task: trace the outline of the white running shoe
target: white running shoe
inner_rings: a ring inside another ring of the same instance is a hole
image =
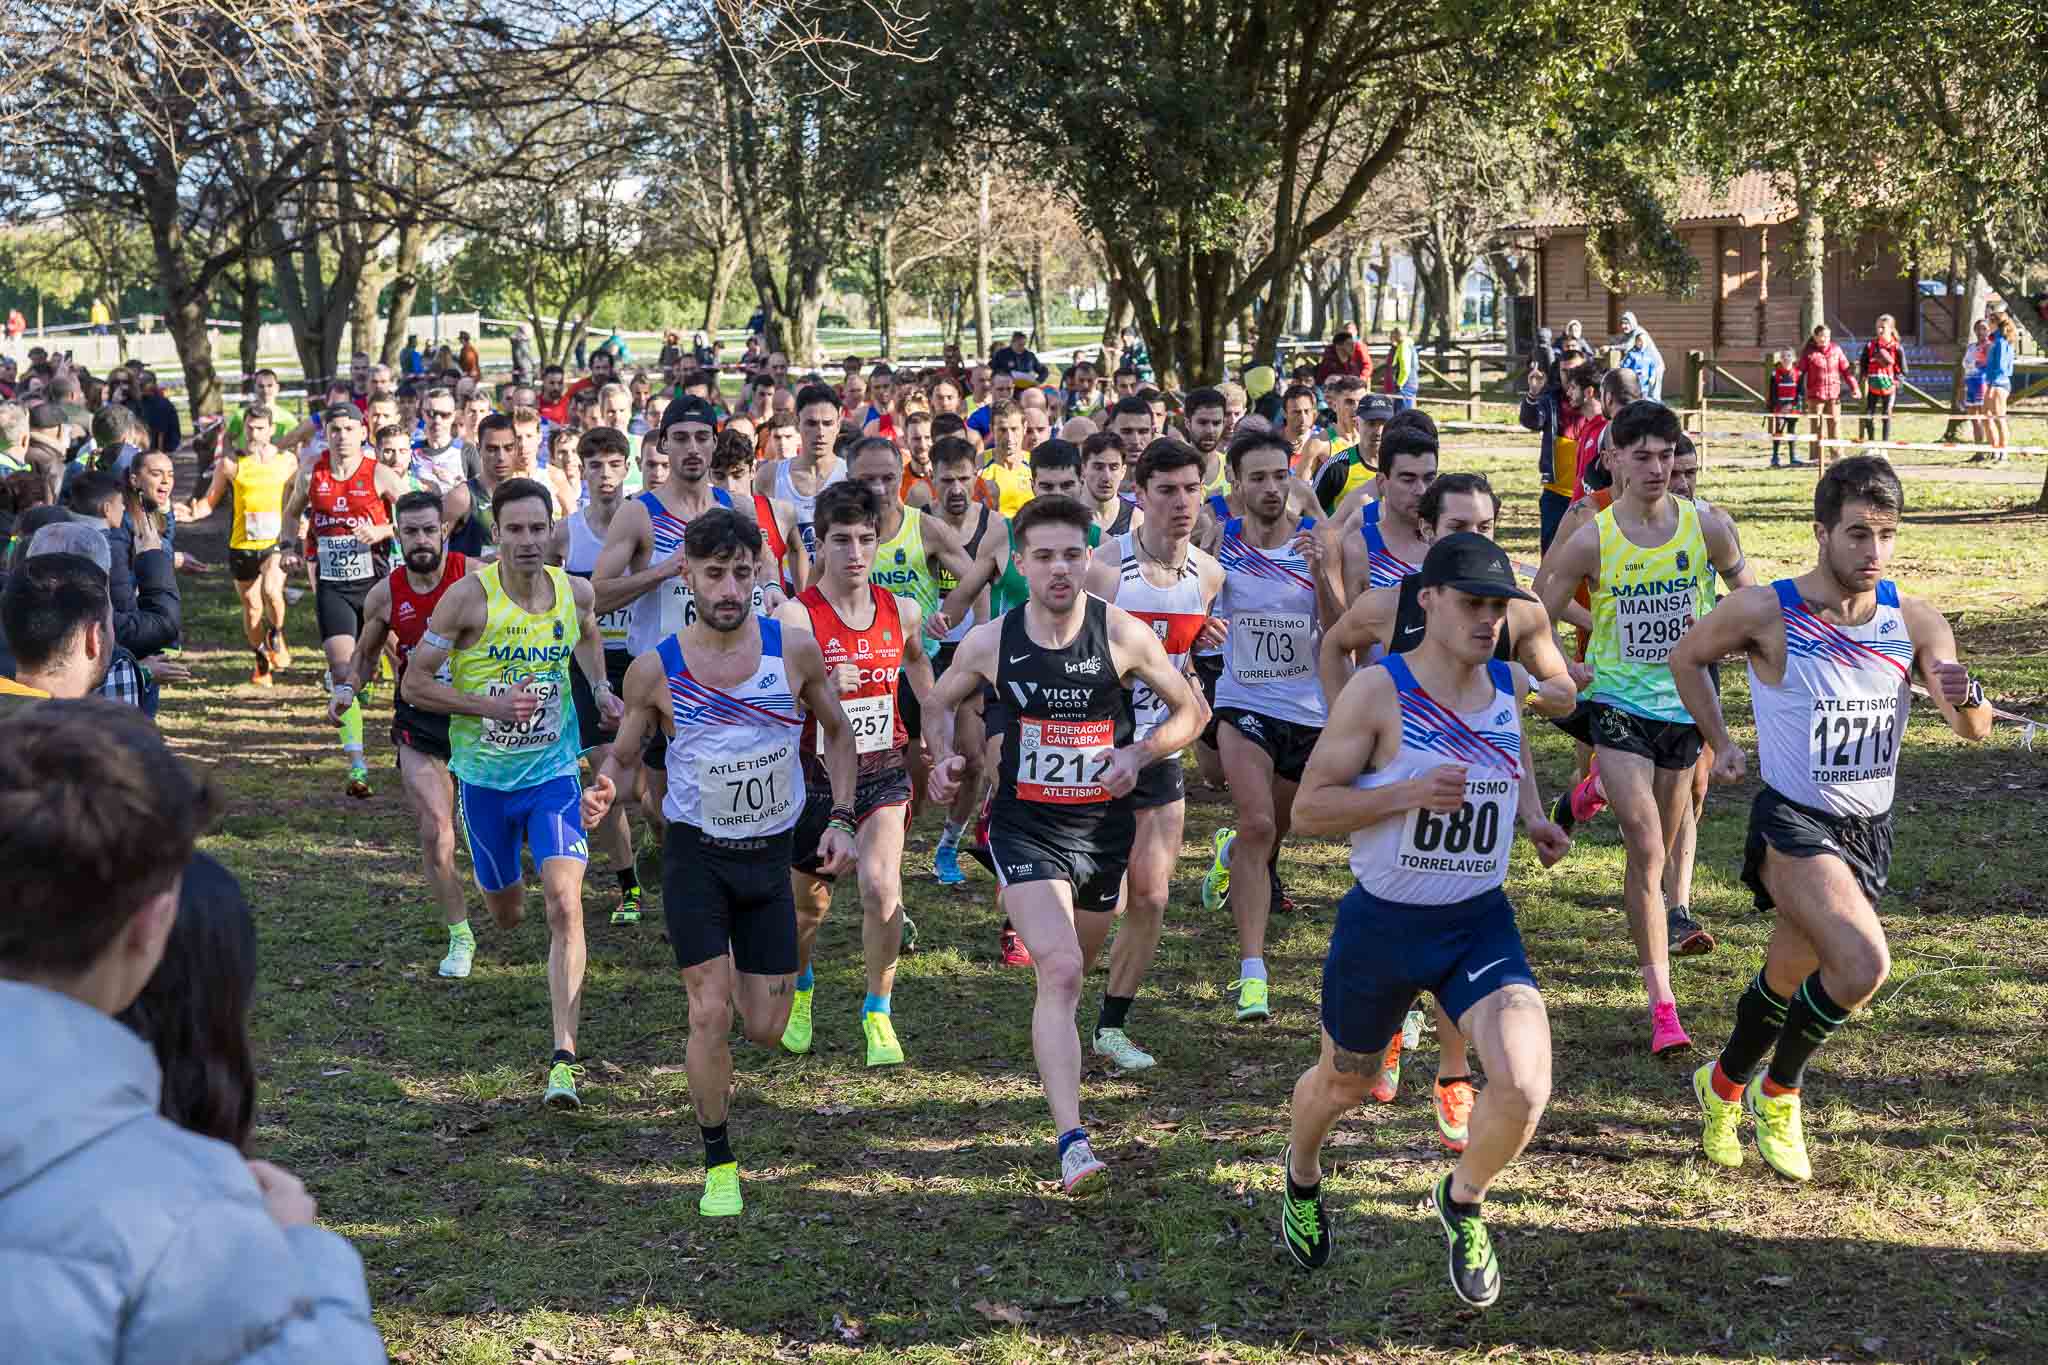
[[[467,978],[471,972],[476,946],[475,938],[470,935],[450,935],[448,955],[440,963],[438,973],[443,978]]]
[[[1122,1028],[1096,1029],[1092,1046],[1094,1054],[1108,1059],[1121,1071],[1134,1071],[1148,1069],[1156,1065],[1156,1059],[1135,1045]]]

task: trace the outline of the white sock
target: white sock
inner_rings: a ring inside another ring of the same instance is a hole
[[[1241,963],[1240,979],[1265,981],[1268,979],[1267,968],[1262,958],[1258,957],[1244,958]]]

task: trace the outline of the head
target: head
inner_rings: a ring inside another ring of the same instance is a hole
[[[1681,430],[1674,449],[1670,481],[1670,491],[1677,496],[1690,499],[1695,497],[1701,465],[1699,453],[1692,439]]]
[[[713,483],[734,493],[750,492],[757,464],[754,439],[746,432],[733,430],[729,425],[716,439],[712,460],[711,476]]]
[[[397,472],[406,472],[409,468],[413,454],[411,440],[405,428],[396,423],[388,423],[378,428],[374,434],[375,456],[378,462]]]
[[[1030,448],[1024,442],[1025,425],[1023,413],[1008,398],[999,398],[990,403],[990,445],[995,458],[1006,463],[1014,461]]]
[[[400,553],[408,570],[422,577],[431,577],[439,573],[445,556],[446,546],[445,510],[440,494],[421,488],[404,493],[394,506],[394,521]]]
[[[752,520],[728,508],[716,507],[690,521],[684,536],[685,571],[696,600],[697,622],[728,636],[743,627],[752,610],[755,573],[762,546],[762,536]]]
[[[518,441],[509,416],[493,413],[479,424],[478,439],[479,452],[484,466],[494,480],[511,479],[518,471],[519,459]]]
[[[1972,323],[1972,331],[1974,339],[1979,342],[1987,341],[1989,337],[1991,328],[1988,320],[1984,318],[1979,318]]]
[[[1671,472],[1682,430],[1677,414],[1661,403],[1638,399],[1625,405],[1614,418],[1608,434],[1608,447],[1605,457],[1617,483],[1625,485],[1624,493],[1646,504],[1660,501],[1671,488]]]
[[[969,440],[958,434],[937,438],[931,448],[934,501],[948,518],[960,518],[968,512],[972,499],[980,454]]]
[[[793,459],[802,450],[802,435],[795,418],[785,415],[777,415],[769,418],[764,425],[765,439],[762,444],[764,457],[770,459]]]
[[[1883,457],[1866,455],[1837,460],[1817,482],[1814,498],[1815,533],[1821,568],[1844,589],[1859,593],[1873,590],[1891,560],[1904,509],[1903,487],[1891,465]]]
[[[1331,399],[1332,406],[1341,423],[1348,427],[1354,422],[1366,389],[1364,381],[1356,376],[1341,376],[1332,380],[1327,389]]]
[[[367,393],[372,366],[370,357],[366,353],[358,351],[351,356],[349,372],[349,379],[351,391],[358,394]]]
[[[864,583],[875,557],[883,501],[872,481],[858,477],[831,486],[820,492],[813,512],[820,573],[843,586]],[[880,455],[864,442],[853,458],[856,463],[865,462],[870,473],[879,465]]]
[[[865,487],[875,498],[878,515],[882,510],[896,507],[900,500],[902,457],[895,444],[883,436],[857,437],[845,448],[844,455],[848,465],[848,479]]]
[[[601,349],[589,355],[589,370],[594,386],[600,388],[611,381],[614,371],[614,361],[611,351]]]
[[[1432,482],[1419,501],[1419,517],[1424,537],[1432,542],[1454,534],[1471,532],[1493,540],[1501,501],[1485,475],[1474,473],[1454,473],[1440,476]]]
[[[1298,442],[1308,433],[1316,417],[1316,399],[1314,391],[1305,384],[1290,385],[1283,396],[1283,410],[1288,438],[1292,441]]]
[[[101,526],[109,528],[121,526],[126,514],[126,487],[122,477],[110,472],[90,471],[75,477],[65,499],[71,511],[79,515],[96,518]]]
[[[1074,609],[1083,598],[1083,584],[1090,557],[1088,535],[1092,518],[1087,507],[1070,497],[1041,495],[1020,510],[1013,524],[1019,571],[1028,584],[1033,603],[1051,613],[1064,614]]]
[[[0,912],[0,977],[29,981],[65,992],[112,1015],[131,1005],[155,972],[176,918],[180,878],[217,805],[211,788],[171,752],[149,718],[132,706],[95,699],[46,702],[0,725],[0,860],[11,869],[9,893]]]
[[[257,370],[252,378],[251,389],[254,402],[274,409],[277,397],[281,390],[281,383],[276,372],[271,369],[266,368]]]
[[[1250,429],[1246,423],[1231,441],[1226,453],[1226,466],[1231,481],[1249,515],[1255,520],[1269,525],[1279,522],[1286,512],[1291,468],[1291,448],[1284,436],[1269,429]]]
[[[549,405],[559,402],[566,387],[566,375],[563,367],[558,364],[550,364],[542,369],[540,395],[543,402]]]
[[[19,571],[10,576],[0,598],[0,617],[16,659],[20,679],[58,696],[84,697],[97,689],[106,675],[115,645],[104,537],[93,528],[74,523],[56,523],[39,530]],[[82,536],[99,539],[97,558],[80,540]]]
[[[1018,410],[1023,424],[1022,442],[1028,448],[1034,448],[1052,435],[1052,416],[1048,405],[1042,401],[1042,390],[1028,388],[1025,393],[1041,395],[1041,402],[1020,405]]]
[[[778,351],[769,353],[767,360],[767,371],[778,387],[785,383],[789,370],[789,361],[787,355]]]
[[[1897,340],[1896,322],[1894,316],[1889,314],[1881,314],[1875,320],[1874,329],[1877,336],[1889,340]]]
[[[932,416],[928,411],[920,407],[907,411],[900,425],[899,438],[908,467],[922,477],[930,477],[930,451],[932,443]]]
[[[1055,497],[1079,500],[1082,496],[1082,456],[1079,448],[1064,440],[1051,439],[1033,449],[1031,456],[1033,498]]]
[[[672,482],[696,485],[708,477],[716,436],[716,421],[714,411],[699,399],[683,397],[671,401],[663,415],[661,424],[662,444],[670,462],[669,475]],[[836,425],[836,402],[833,406]]]
[[[633,402],[631,392],[628,386],[614,382],[605,385],[598,391],[596,419],[596,424],[612,427],[622,432],[629,430],[633,413]]]
[[[668,481],[671,463],[657,427],[649,430],[641,439],[638,457],[644,488],[654,488]]]
[[[424,426],[424,444],[429,449],[440,449],[453,442],[458,411],[458,405],[453,389],[437,385],[427,390],[420,415]]]
[[[1814,349],[1821,350],[1827,349],[1831,343],[1831,331],[1825,323],[1815,325],[1809,335],[1809,346]]]
[[[1444,648],[1458,663],[1473,668],[1483,667],[1494,651],[1510,599],[1537,600],[1518,585],[1508,554],[1489,539],[1474,532],[1455,532],[1433,542],[1421,569],[1418,599],[1425,613],[1426,642]]]
[[[1106,429],[1119,437],[1126,451],[1142,451],[1157,437],[1152,406],[1134,392],[1116,400],[1109,411]]]
[[[988,365],[976,363],[969,372],[969,381],[970,389],[977,403],[986,403],[990,397],[993,375]]]
[[[1172,542],[1182,542],[1193,532],[1205,491],[1205,455],[1192,444],[1168,437],[1155,440],[1141,455],[1133,473],[1139,506],[1144,509],[1147,526],[1163,526]]]
[[[1617,417],[1622,408],[1641,399],[1641,390],[1639,378],[1633,370],[1615,369],[1606,372],[1600,383],[1601,410],[1612,420]]]
[[[815,384],[805,386],[796,396],[795,411],[802,451],[806,457],[814,461],[822,461],[831,454],[841,426],[841,414],[837,397],[829,387]]]
[[[933,379],[928,388],[928,397],[933,414],[959,413],[962,405],[962,394],[959,382],[949,375],[941,374]]]
[[[1568,401],[1580,417],[1589,417],[1601,411],[1601,398],[1606,371],[1597,365],[1589,363],[1564,372],[1563,379]]]
[[[1419,523],[1421,498],[1437,477],[1439,465],[1439,439],[1433,419],[1419,409],[1408,409],[1398,414],[1399,420],[1389,421],[1382,433],[1378,454],[1377,494],[1391,514],[1403,522]]]
[[[170,454],[158,451],[143,451],[129,463],[127,474],[129,489],[145,512],[157,515],[170,505],[175,483],[175,465]]]
[[[380,363],[372,366],[369,371],[368,392],[372,397],[383,396],[395,396],[395,376],[391,367]]]
[[[1105,507],[1118,497],[1127,469],[1126,452],[1122,439],[1113,430],[1089,435],[1082,444],[1082,482],[1087,499],[1099,507]]]
[[[1141,377],[1135,366],[1126,364],[1119,367],[1112,376],[1112,385],[1115,395],[1119,398],[1134,396],[1140,387]]]
[[[850,411],[866,403],[866,381],[860,373],[856,372],[846,375],[840,386],[842,404]]]
[[[608,505],[617,499],[627,479],[631,454],[631,441],[624,433],[606,425],[579,436],[576,448],[576,463],[592,499]]]
[[[897,377],[889,366],[878,363],[868,375],[867,392],[872,405],[880,409],[886,410],[894,403],[898,389]]]

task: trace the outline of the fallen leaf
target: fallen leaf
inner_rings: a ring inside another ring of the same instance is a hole
[[[986,1299],[974,1301],[973,1309],[987,1320],[1003,1322],[1022,1327],[1028,1317],[1024,1310],[1015,1305],[991,1303]]]
[[[1167,1322],[1169,1314],[1167,1309],[1161,1305],[1154,1304],[1144,1306],[1142,1310],[1145,1314],[1153,1318],[1159,1323],[1163,1325]]]
[[[625,1070],[609,1060],[600,1059],[596,1064],[599,1071],[607,1076],[617,1079],[627,1076]]]
[[[1764,1286],[1776,1288],[1790,1287],[1794,1282],[1793,1277],[1786,1275],[1764,1275],[1756,1282]]]
[[[849,1345],[859,1345],[863,1341],[865,1333],[865,1324],[858,1319],[851,1319],[835,1313],[833,1320],[833,1328],[842,1341]]]
[[[609,1365],[624,1365],[637,1359],[636,1352],[629,1346],[620,1346],[613,1349],[606,1358]]]

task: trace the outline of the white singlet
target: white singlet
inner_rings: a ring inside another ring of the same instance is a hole
[[[1176,672],[1185,672],[1189,651],[1208,618],[1202,587],[1199,552],[1191,545],[1174,584],[1163,589],[1145,577],[1135,532],[1126,532],[1115,540],[1121,556],[1120,578],[1115,604],[1152,628]],[[1158,695],[1135,677],[1131,683],[1131,705],[1135,724],[1133,742],[1145,740],[1164,722],[1169,711]]]
[[[1321,635],[1313,570],[1291,539],[1272,551],[1255,547],[1242,539],[1243,518],[1233,518],[1225,524],[1217,558],[1226,572],[1215,613],[1229,621],[1225,668],[1216,688],[1216,708],[1237,708],[1268,718],[1312,728],[1323,727],[1328,713],[1317,677],[1316,663]],[[1295,532],[1313,529],[1314,519],[1303,517]]]
[[[566,519],[568,541],[563,566],[571,575],[588,580],[593,576],[604,538],[595,533],[588,524],[585,510],[580,509]],[[596,614],[604,647],[608,651],[626,652],[634,605],[629,603],[610,611]]]
[[[836,459],[836,469],[824,481],[813,494],[803,495],[797,492],[789,473],[790,461],[785,460],[777,462],[772,497],[788,502],[795,508],[797,525],[808,555],[815,556],[814,508],[817,496],[826,488],[847,478],[847,462],[843,459]]]
[[[708,837],[729,840],[765,838],[793,827],[803,810],[805,789],[799,760],[804,717],[785,670],[781,624],[771,619],[757,618],[762,655],[752,678],[729,691],[707,686],[690,675],[679,640],[669,635],[657,646],[666,673],[674,732],[666,747],[667,790],[662,809],[667,820],[696,827]]]
[[[694,596],[680,574],[653,587],[630,603],[631,613],[627,647],[636,656],[656,647],[661,640],[682,630],[694,617]],[[651,489],[637,496],[649,515],[653,548],[646,568],[662,562],[681,549],[688,522],[672,513]],[[733,503],[724,489],[713,487],[710,491],[715,505],[730,509]],[[761,605],[757,589],[756,610]]]

